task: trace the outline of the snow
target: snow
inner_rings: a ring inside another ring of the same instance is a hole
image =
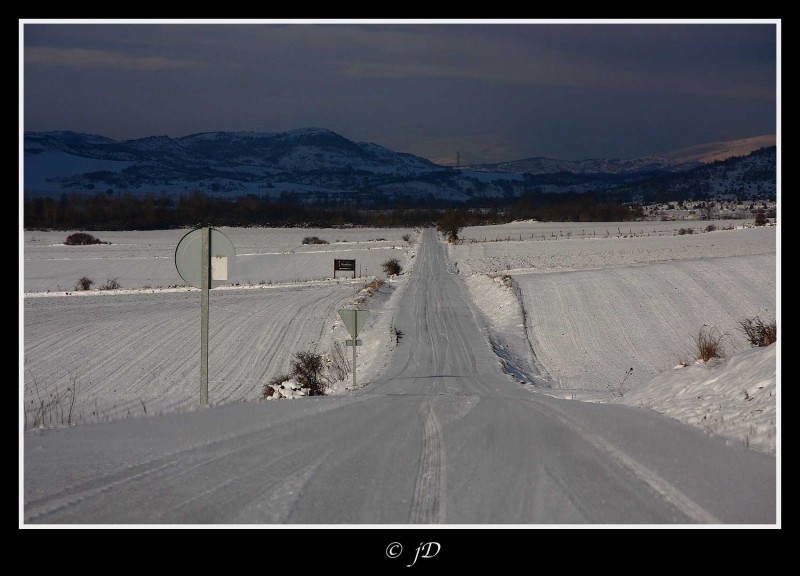
[[[619,222],[541,222],[534,220],[517,220],[507,224],[467,227],[459,234],[459,238],[463,239],[465,243],[480,242],[490,242],[502,240],[519,240],[520,234],[523,240],[540,240],[543,233],[546,240],[581,239],[598,238],[603,239],[630,236],[641,237],[678,235],[680,228],[690,227],[699,232],[707,226],[710,222],[700,220],[680,222],[674,221],[655,221],[651,220]],[[752,220],[743,220],[716,220],[712,222],[720,232],[725,227],[741,228],[748,224],[752,224]]]
[[[364,327],[358,337],[364,343],[357,348],[356,371],[358,389],[364,388],[379,380],[392,360],[399,344],[393,332],[397,304],[402,298],[410,276],[413,275],[413,258],[417,251],[413,249],[407,264],[403,264],[404,274],[388,278],[385,285],[374,291],[362,289],[354,300],[352,307],[362,308],[367,307],[371,312]],[[337,314],[337,321],[334,325],[334,338],[340,342],[351,337]],[[331,394],[348,393],[352,391],[352,382],[349,378],[334,385],[329,392]],[[349,362],[352,357],[352,348],[344,348]]]
[[[494,351],[501,360],[504,370],[521,382],[535,381],[542,383],[544,369],[536,360],[527,333],[525,323],[525,315],[518,292],[510,276],[504,275],[491,276],[482,274],[477,274],[464,279],[471,295],[478,306],[484,313],[491,327],[490,338]]]
[[[462,276],[487,323],[494,348],[502,360],[505,371],[530,388],[563,398],[596,401],[616,401],[646,406],[676,418],[736,437],[743,444],[774,451],[775,425],[775,396],[761,395],[770,406],[745,418],[737,405],[744,392],[765,378],[775,380],[774,352],[741,378],[730,378],[733,368],[721,373],[717,391],[692,405],[690,397],[672,399],[660,385],[677,363],[694,361],[694,339],[702,327],[714,327],[723,334],[722,349],[732,358],[749,352],[750,345],[739,330],[738,322],[757,315],[766,320],[776,316],[775,233],[774,228],[750,228],[672,237],[670,223],[604,224],[604,229],[631,228],[633,233],[581,239],[575,231],[581,224],[519,222],[486,230],[468,228],[466,237],[495,237],[515,239],[470,243],[449,247],[454,269]],[[524,239],[533,229],[554,240]],[[686,378],[696,377],[701,367],[686,368]],[[716,410],[712,415],[708,402],[715,402]],[[744,365],[731,360],[731,367]]]
[[[199,362],[199,290],[182,287],[162,288],[183,283],[174,268],[173,251],[186,230],[137,232],[93,232],[111,245],[67,246],[58,243],[70,232],[25,232],[25,275],[27,286],[40,291],[24,294],[25,374],[24,378],[26,414],[32,424],[43,399],[61,397],[60,409],[77,389],[72,422],[91,422],[188,409],[196,403]],[[288,370],[292,354],[308,349],[325,355],[335,343],[349,338],[336,311],[357,302],[373,311],[362,337],[365,343],[359,364],[359,382],[368,383],[391,357],[390,313],[381,311],[397,287],[403,287],[407,275],[396,276],[372,296],[365,295],[363,287],[383,275],[380,264],[391,257],[397,257],[406,271],[412,270],[414,248],[399,237],[414,230],[389,229],[223,229],[239,252],[235,282],[252,282],[246,286],[222,286],[211,293],[209,398],[215,405],[259,399],[262,385]],[[122,290],[73,292],[72,285],[85,273],[101,284],[107,276],[119,276]],[[354,279],[341,272],[336,280],[318,279],[332,276],[333,258],[355,258],[369,277]],[[331,245],[302,245],[304,236],[317,236],[330,240]],[[47,424],[61,424],[63,413],[51,411]],[[370,368],[379,351],[385,363]],[[332,392],[344,390],[350,381],[333,387]]]
[[[616,388],[632,366],[633,372],[625,381],[626,386],[633,389],[684,359],[693,359],[694,340],[702,326],[714,327],[724,335],[723,346],[730,353],[750,347],[738,328],[738,322],[752,316],[775,317],[775,280],[760,273],[775,268],[774,254],[697,260],[688,260],[600,269],[515,276],[527,317],[527,328],[533,350],[551,377],[553,387],[580,390],[604,390]]]
[[[273,384],[269,384],[269,387],[273,389],[273,395],[268,397],[267,400],[271,400],[285,398],[290,399],[303,397],[307,396],[306,392],[302,390],[302,385],[295,378],[291,378],[280,383]]]
[[[179,293],[142,293],[131,295],[35,298],[25,298],[25,402],[30,426],[42,399],[77,388],[73,422],[83,423],[188,409],[197,403],[199,368],[199,291]],[[329,334],[335,310],[346,304],[358,288],[348,284],[321,286],[295,286],[267,290],[213,291],[210,298],[210,334],[209,387],[211,403],[220,404],[258,399],[262,385],[287,370],[293,353],[310,349],[322,352],[332,343]]]
[[[20,519],[26,523],[295,523],[386,524],[409,523],[593,523],[598,524],[781,523],[776,501],[776,460],[773,455],[728,444],[725,440],[640,407],[568,401],[529,392],[500,371],[480,315],[433,232],[424,231],[411,273],[395,279],[401,282],[369,319],[390,316],[405,335],[381,377],[362,389],[329,397],[238,403],[192,411],[53,429],[34,429],[24,434],[24,475]],[[104,346],[105,352],[81,364],[94,369],[111,368],[104,379],[126,381],[112,366],[121,357],[182,340],[182,327],[174,325],[185,294],[98,297],[93,307],[60,314],[57,307],[88,302],[88,298],[25,298],[25,304],[49,303],[54,310],[26,318],[26,356],[58,355],[65,342],[73,343],[74,357]],[[212,343],[228,340],[231,363],[212,359],[212,368],[232,386],[244,379],[243,367],[264,358],[317,328],[328,332],[340,297],[353,304],[363,296],[329,286],[286,289],[234,289],[212,294],[212,318],[233,318],[212,335]],[[44,334],[50,318],[60,318],[64,332],[30,355],[27,329]],[[178,368],[185,355],[178,349],[149,379]],[[130,329],[143,325],[172,338],[132,337]],[[134,298],[161,306],[141,319],[144,309]],[[281,312],[264,310],[274,297]],[[147,372],[151,358],[135,367]],[[377,293],[365,301],[372,311]],[[106,341],[94,338],[97,331],[105,331]],[[183,344],[196,354],[195,342]]]
[[[775,252],[775,230],[767,227],[715,231],[681,236],[677,231],[683,227],[692,227],[692,223],[665,222],[631,223],[528,223],[520,222],[499,227],[469,228],[459,236],[476,241],[449,247],[451,256],[457,263],[460,273],[467,276],[478,273],[496,273],[586,269],[687,259],[705,259],[718,257],[767,254]],[[697,222],[695,227],[704,229],[704,223]]]
[[[639,403],[682,419],[685,409],[656,397],[648,404],[649,382],[670,373],[679,361],[692,360],[693,339],[704,324],[724,332],[723,345],[729,356],[748,349],[737,322],[751,316],[774,317],[776,281],[767,271],[775,269],[775,228],[748,228],[682,236],[675,235],[676,222],[604,223],[542,223],[529,221],[465,230],[462,236],[476,241],[450,247],[451,271],[460,275],[488,324],[490,342],[505,371],[521,382],[560,397],[602,401],[633,398]],[[193,405],[196,370],[196,353],[171,372],[160,370],[175,355],[195,349],[175,337],[195,338],[197,290],[186,288],[174,268],[174,248],[186,230],[92,233],[111,244],[66,247],[62,242],[69,232],[24,232],[26,377],[29,409],[35,382],[41,396],[79,384],[80,416],[84,421],[182,409]],[[229,361],[219,366],[216,403],[257,399],[262,384],[286,370],[292,353],[311,347],[322,353],[349,337],[335,310],[358,301],[372,310],[358,354],[359,389],[377,380],[390,361],[398,344],[393,334],[395,303],[402,297],[417,249],[401,240],[408,229],[224,229],[237,248],[237,270],[231,284],[212,293],[212,317],[217,306],[237,313],[215,316],[212,325],[223,331],[214,348]],[[398,256],[407,272],[365,297],[364,285],[380,272],[381,262]],[[366,280],[353,281],[347,275],[331,281],[333,258],[355,258]],[[119,277],[122,290],[73,292],[74,283],[84,274],[101,284],[107,277]],[[266,360],[241,360],[262,354],[248,342],[266,342],[263,332],[291,342],[280,354],[271,353]],[[771,446],[762,436],[775,433],[758,421],[748,433],[750,446]],[[349,378],[332,386],[331,394],[351,394]],[[330,244],[302,245],[305,236],[320,236]],[[121,339],[126,350],[108,357],[109,346]],[[122,329],[114,323],[118,317],[132,319]]]
[[[284,229],[250,228],[220,228],[232,241],[237,252],[236,273],[230,282],[243,285],[316,281],[332,277],[334,258],[356,259],[357,271],[363,276],[382,276],[381,263],[395,256],[402,261],[408,257],[408,244],[401,239],[404,234],[415,234],[413,229],[385,229],[363,228],[335,229],[295,228]],[[71,291],[79,278],[85,275],[100,284],[109,277],[118,278],[122,288],[160,288],[184,284],[174,266],[174,250],[187,229],[133,232],[88,231],[94,236],[111,244],[84,246],[65,246],[62,241],[73,231],[51,232],[25,231],[24,237],[25,292]],[[318,236],[330,243],[321,245],[302,245],[305,236]]]
[[[776,445],[776,378],[775,373],[777,344],[766,347],[749,349],[726,358],[701,362],[685,367],[681,365],[666,371],[622,397],[618,402],[629,405],[646,407],[659,412],[666,413],[679,420],[731,438],[738,443],[754,448],[774,452]]]

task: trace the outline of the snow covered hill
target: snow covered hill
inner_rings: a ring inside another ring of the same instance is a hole
[[[251,132],[207,132],[180,137],[154,136],[135,140],[117,141],[100,136],[68,132],[24,133],[24,192],[28,195],[59,195],[64,193],[181,195],[197,190],[213,196],[235,197],[250,194],[277,198],[289,194],[305,202],[330,201],[354,203],[366,206],[388,206],[398,198],[466,201],[475,199],[517,196],[527,192],[579,192],[611,190],[622,200],[642,201],[638,197],[671,191],[682,196],[735,193],[774,194],[776,185],[775,148],[762,149],[744,158],[733,158],[717,164],[680,163],[660,157],[571,161],[539,158],[459,169],[441,166],[414,155],[395,152],[373,143],[355,142],[327,129],[309,128],[279,133]]]
[[[691,170],[651,178],[638,183],[632,190],[643,198],[654,199],[665,196],[675,198],[712,196],[717,197],[731,196],[741,198],[749,196],[761,197],[775,196],[777,188],[777,169],[776,146],[759,149],[745,156],[733,157],[708,164],[704,164]]]
[[[709,163],[739,156],[745,156],[758,149],[776,145],[776,135],[772,134],[742,139],[709,143],[687,147],[665,153],[661,155],[678,163],[694,162]]]
[[[375,176],[383,183],[388,177],[405,178],[448,170],[418,156],[393,152],[376,144],[354,142],[326,129],[309,128],[280,133],[240,132],[216,132],[195,134],[179,138],[156,136],[134,140],[118,141],[98,136],[69,132],[25,133],[25,192],[34,194],[85,191],[182,192],[192,189],[206,189],[210,192],[267,193],[271,190],[280,191],[282,183],[305,184],[346,190],[366,187]]]
[[[565,172],[575,174],[617,174],[653,171],[669,171],[677,168],[679,163],[663,157],[652,156],[633,159],[590,159],[573,161],[556,159],[544,157],[536,157],[507,162],[467,166],[466,168],[471,170],[492,172],[505,172],[517,174],[530,174],[535,175]]]
[[[496,163],[470,165],[463,168],[476,171],[539,175],[564,172],[574,174],[619,174],[643,172],[676,172],[735,157],[742,157],[762,148],[774,147],[777,143],[775,134],[735,140],[708,143],[691,146],[654,155],[631,159],[619,158],[601,158],[577,160],[564,160],[545,157],[533,157],[512,161]]]

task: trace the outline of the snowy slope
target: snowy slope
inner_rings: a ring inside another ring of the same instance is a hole
[[[776,344],[763,348],[752,348],[726,358],[668,370],[623,396],[618,402],[633,406],[643,406],[669,415],[679,420],[734,439],[738,443],[751,447],[774,452],[776,445]]]
[[[580,224],[517,223],[504,226],[467,229],[464,236],[475,239],[494,236],[513,239],[471,243],[449,247],[453,266],[461,274],[487,324],[494,348],[506,371],[522,383],[561,398],[617,402],[646,407],[733,437],[742,444],[774,451],[775,441],[775,348],[762,353],[753,350],[738,329],[738,322],[748,317],[774,318],[776,311],[775,229],[726,230],[698,235],[672,236],[667,223],[650,224],[649,230],[642,223],[618,237],[580,239]],[[673,371],[679,361],[694,361],[694,339],[703,325],[714,326],[724,335],[722,345],[730,360]],[[517,240],[538,232],[551,240]]]
[[[632,390],[683,360],[693,360],[694,340],[702,326],[715,327],[725,335],[724,346],[729,353],[749,348],[742,334],[737,331],[738,322],[752,316],[775,317],[775,278],[767,272],[775,269],[775,255],[686,260],[637,266],[624,266],[605,269],[515,276],[527,315],[527,327],[533,349],[551,377],[553,387],[583,390],[614,390],[625,379],[625,386]],[[630,367],[634,372],[625,378]]]

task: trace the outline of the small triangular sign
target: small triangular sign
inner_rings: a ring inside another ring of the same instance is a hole
[[[369,315],[369,311],[360,309],[342,309],[338,311],[348,331],[352,338],[355,339],[364,325]]]

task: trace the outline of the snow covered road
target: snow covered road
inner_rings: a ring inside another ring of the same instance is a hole
[[[641,408],[566,401],[530,393],[504,374],[464,283],[448,269],[445,248],[428,229],[424,234],[411,278],[397,305],[395,324],[404,335],[384,376],[354,395],[220,406],[207,410],[25,433],[24,521],[44,523],[229,523],[252,522],[327,523],[774,523],[776,519],[776,457],[729,445],[721,439]]]

